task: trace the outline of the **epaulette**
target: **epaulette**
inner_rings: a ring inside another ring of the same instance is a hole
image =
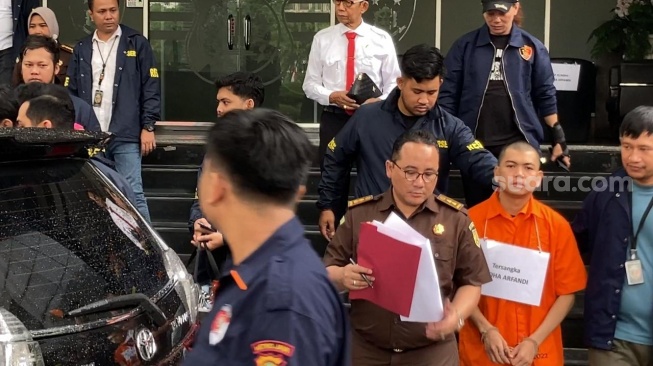
[[[61,44],[61,45],[60,49],[68,53],[73,53],[73,47],[70,46],[65,44]]]
[[[436,196],[436,199],[441,202],[449,206],[458,211],[462,211],[462,212],[466,213],[466,209],[465,209],[463,204],[443,194],[441,194]]]
[[[369,195],[364,197],[363,197],[348,201],[348,208],[351,208],[370,201],[374,200],[375,197],[373,195]]]

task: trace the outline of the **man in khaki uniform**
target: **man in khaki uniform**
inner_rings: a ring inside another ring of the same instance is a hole
[[[356,260],[360,223],[374,220],[383,221],[393,212],[403,218],[408,224],[430,240],[434,255],[442,294],[445,300],[445,315],[442,321],[430,324],[399,321],[401,317],[364,300],[352,300],[350,316],[353,330],[352,343],[352,366],[388,365],[433,366],[458,365],[458,353],[454,333],[461,328],[465,320],[476,307],[480,297],[480,286],[491,279],[476,231],[461,203],[442,195],[437,196],[433,194],[437,179],[439,160],[437,142],[431,132],[420,130],[411,130],[400,136],[394,144],[391,160],[386,161],[386,172],[391,181],[391,189],[377,197],[369,196],[352,201],[344,221],[327,247],[324,260],[330,278],[340,290],[358,291],[369,286],[360,274],[366,274],[370,281],[374,280],[374,270],[350,264],[350,258]]]

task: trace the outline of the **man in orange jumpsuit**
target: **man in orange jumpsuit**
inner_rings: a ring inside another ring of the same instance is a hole
[[[563,217],[533,197],[533,192],[542,182],[539,152],[525,142],[516,142],[504,148],[495,171],[495,177],[501,188],[487,200],[469,210],[469,214],[483,240],[483,247],[494,281],[504,281],[507,295],[502,296],[496,291],[491,294],[484,290],[478,307],[470,317],[470,322],[461,330],[459,346],[461,366],[479,366],[499,364],[510,364],[514,366],[559,366],[564,364],[563,349],[560,324],[573,306],[575,293],[584,289],[586,282],[586,272],[573,234],[569,224]],[[510,251],[530,249],[547,260],[538,273],[530,268],[523,256],[492,259],[488,254],[491,242],[494,248],[502,245]],[[534,286],[536,276],[543,285],[535,291],[535,300],[524,301],[508,300],[523,286]],[[504,260],[514,265],[515,269],[509,272],[507,266],[498,264]],[[517,277],[532,276],[530,281],[525,282]]]

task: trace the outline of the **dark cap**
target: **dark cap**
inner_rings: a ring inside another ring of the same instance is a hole
[[[517,0],[503,0],[499,1],[493,0],[482,0],[483,12],[486,12],[492,10],[496,10],[500,11],[504,13],[508,12],[513,5],[519,1]]]

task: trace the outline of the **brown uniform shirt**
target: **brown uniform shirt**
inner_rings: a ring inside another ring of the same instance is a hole
[[[60,69],[56,77],[58,78],[61,85],[64,85],[67,74],[67,69],[71,58],[73,53],[73,48],[70,46],[61,43],[60,50],[60,62],[59,60]]]
[[[492,280],[474,227],[467,215],[462,204],[442,195],[438,196],[433,195],[410,217],[406,219],[395,206],[391,189],[382,195],[355,200],[351,204],[344,221],[329,244],[324,257],[325,266],[346,266],[351,258],[357,260],[356,255],[359,237],[360,223],[376,220],[384,221],[392,211],[399,215],[413,228],[430,240],[433,249],[442,295],[452,300],[457,288],[466,285],[479,286]],[[395,349],[407,350],[424,347],[433,344],[425,335],[426,323],[402,322],[399,315],[388,311],[364,300],[352,300],[350,316],[352,328],[368,342],[379,348],[390,350]]]

